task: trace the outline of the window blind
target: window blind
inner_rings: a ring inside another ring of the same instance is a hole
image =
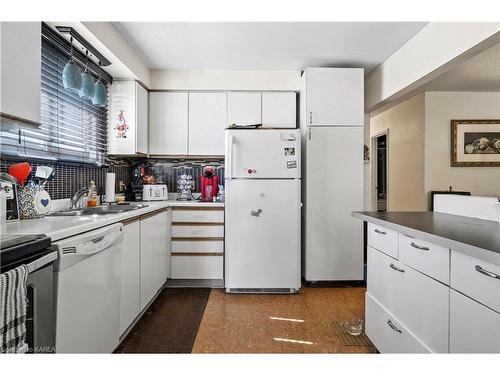
[[[104,164],[107,147],[107,108],[100,108],[93,105],[91,101],[80,98],[78,94],[65,90],[62,81],[62,72],[69,59],[68,55],[52,44],[46,35],[42,38],[41,91],[41,126],[26,126],[3,119],[1,133],[2,147],[1,151],[3,156],[16,156],[25,158],[84,163],[98,165]]]

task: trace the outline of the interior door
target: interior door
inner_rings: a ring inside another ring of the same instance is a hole
[[[300,135],[299,130],[282,130],[261,129],[257,130],[226,130],[226,137],[227,152],[226,163],[226,178],[248,178],[252,179],[267,178],[300,178]]]
[[[227,194],[226,202],[225,239],[226,288],[300,288],[300,180],[228,180],[226,184]]]
[[[224,155],[224,131],[227,126],[227,93],[217,93],[189,93],[189,155]]]

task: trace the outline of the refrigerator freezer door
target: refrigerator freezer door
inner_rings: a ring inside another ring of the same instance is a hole
[[[300,289],[301,278],[300,229],[300,180],[226,180],[225,256],[225,289]]]
[[[363,280],[363,223],[351,216],[352,211],[363,210],[363,128],[345,128],[310,128],[310,137],[306,138],[307,153],[305,211],[305,269],[304,276],[307,281]]]
[[[282,178],[300,178],[300,130],[282,130],[268,129],[246,130],[237,129],[239,130],[226,130],[226,178],[243,178],[258,179],[273,178],[277,179]]]

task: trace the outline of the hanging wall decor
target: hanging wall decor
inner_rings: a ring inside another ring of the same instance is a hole
[[[451,120],[451,167],[496,167],[500,166],[500,120]]]

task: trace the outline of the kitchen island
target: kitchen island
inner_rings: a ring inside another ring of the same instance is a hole
[[[365,311],[366,333],[381,353],[429,353],[500,353],[500,227],[497,222],[435,212],[353,212],[353,216],[367,222],[367,286]]]

